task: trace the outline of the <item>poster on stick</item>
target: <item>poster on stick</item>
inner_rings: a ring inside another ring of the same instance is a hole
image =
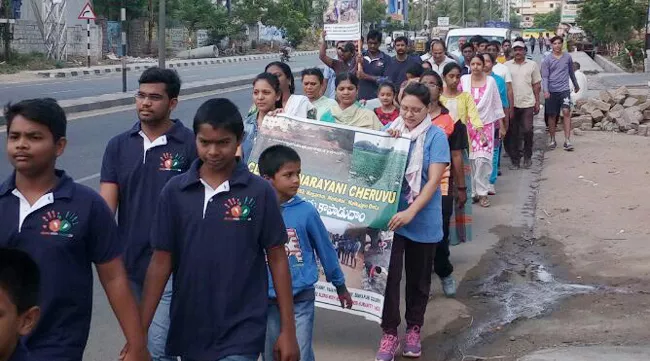
[[[331,41],[356,41],[361,39],[361,0],[329,0],[323,16],[324,22],[324,28],[327,33],[326,40]]]
[[[345,275],[347,286],[353,298],[354,304],[351,310],[341,309],[335,288],[327,282],[321,268],[320,279],[316,286],[316,306],[362,316],[370,320],[380,322],[392,242],[392,232],[385,231],[388,222],[397,211],[410,142],[408,138],[392,138],[387,133],[280,115],[276,117],[266,117],[259,131],[248,164],[250,170],[259,175],[257,160],[264,149],[276,144],[283,144],[296,150],[301,158],[301,184],[298,195],[315,206],[328,230],[332,247],[336,250],[341,267]],[[299,242],[291,242],[292,233],[289,229],[288,256],[301,260]]]

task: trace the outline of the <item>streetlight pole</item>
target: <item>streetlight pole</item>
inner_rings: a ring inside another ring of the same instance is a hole
[[[126,56],[127,56],[126,43],[127,38],[126,33],[126,0],[122,0],[121,17],[121,28],[122,55],[122,59],[121,63],[122,67],[122,91],[125,92],[127,91]]]
[[[159,4],[158,37],[158,63],[160,68],[164,69],[166,65],[165,59],[166,55],[165,28],[166,28],[165,20],[166,22],[166,11],[165,6],[166,0],[159,0]]]

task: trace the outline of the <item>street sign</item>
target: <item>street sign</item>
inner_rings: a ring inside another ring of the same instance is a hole
[[[96,16],[94,12],[90,3],[88,3],[90,2],[86,3],[78,17],[78,19],[83,20],[95,20]]]
[[[441,27],[448,27],[450,24],[450,18],[448,17],[438,17],[438,26]]]
[[[497,21],[492,21],[490,20],[485,22],[485,27],[492,28],[501,28],[508,29],[512,26],[511,25],[509,22]]]

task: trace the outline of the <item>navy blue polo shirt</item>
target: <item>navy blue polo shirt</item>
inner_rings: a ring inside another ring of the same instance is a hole
[[[407,80],[406,75],[407,70],[412,66],[416,64],[420,64],[423,62],[419,56],[412,55],[408,55],[404,61],[399,61],[396,56],[391,58],[391,62],[385,71],[385,76],[389,78],[394,85],[399,89],[401,86],[401,84]]]
[[[376,76],[381,78],[385,78],[385,72],[391,61],[391,57],[383,52],[381,50],[376,58],[372,58],[367,51],[363,55],[363,69],[364,73],[372,76]],[[359,80],[359,91],[358,98],[369,100],[377,97],[379,81],[369,80]]]
[[[139,121],[129,130],[112,138],[107,145],[102,164],[101,175],[101,182],[114,183],[118,185],[119,191],[118,216],[119,235],[126,243],[124,260],[129,278],[138,284],[143,283],[152,252],[148,236],[160,192],[169,179],[186,171],[197,156],[195,138],[193,132],[179,121],[174,119],[174,124],[164,135],[147,145],[145,152],[145,142]]]
[[[15,188],[15,173],[0,186],[0,247],[18,248],[29,254],[40,267],[41,281],[41,318],[35,330],[24,340],[33,358],[44,360],[81,361],[88,337],[92,308],[93,280],[92,263],[103,264],[120,256],[123,248],[112,213],[102,198],[94,190],[76,183],[62,171],[56,170],[58,182],[53,191],[45,195],[30,207],[23,196]]]
[[[288,240],[276,193],[267,181],[251,173],[242,161],[238,164],[229,181],[217,189],[223,189],[208,196],[198,172],[202,162],[197,159],[186,173],[173,178],[163,188],[151,232],[153,249],[172,252],[174,279],[170,315],[171,321],[166,350],[168,355],[198,360],[219,360],[229,355],[258,354],[264,351],[268,301],[268,286],[265,249],[283,245]]]

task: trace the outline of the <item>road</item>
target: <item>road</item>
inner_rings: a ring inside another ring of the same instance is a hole
[[[105,146],[111,137],[130,128],[136,120],[134,108],[105,114],[90,114],[70,121],[68,125],[68,146],[65,153],[58,161],[59,168],[65,169],[74,179],[97,190],[99,185],[99,172]],[[317,309],[314,334],[314,346],[317,359],[333,359],[341,361],[358,361],[371,359],[374,355],[381,331],[377,324],[357,317],[345,315],[339,312]],[[499,236],[493,227],[499,224],[508,224],[521,212],[515,204],[525,198],[516,190],[528,188],[524,174],[509,175],[507,169],[499,182],[499,196],[493,200],[493,207],[489,210],[475,209],[474,231],[478,240],[452,249],[452,260],[455,268],[454,275],[460,281],[467,271],[473,268],[489,248],[498,241]],[[114,316],[99,282],[95,282],[93,315],[90,336],[84,359],[92,361],[114,360],[124,341]],[[435,351],[426,349],[426,345],[433,343],[433,334],[441,330],[450,322],[467,312],[461,302],[437,296],[435,300],[429,303],[423,333],[425,349],[430,355]],[[183,98],[173,115],[190,127],[196,109],[209,97],[228,97],[244,112],[251,106],[251,89],[247,88],[206,97],[199,95],[191,99]],[[7,159],[5,147],[0,147],[0,180],[11,174],[12,169]],[[237,64],[232,69],[246,66],[248,72],[262,70],[266,62]],[[304,62],[292,62],[291,66],[319,64],[305,57]],[[193,74],[182,73],[183,77],[195,75],[198,68],[186,69]],[[6,144],[6,133],[0,133],[0,143]],[[41,93],[27,95],[31,97],[49,95]],[[78,79],[75,84],[92,84]],[[298,82],[297,93],[301,94],[302,90]],[[6,97],[6,91],[0,91],[1,97]],[[119,78],[110,81],[118,82]]]
[[[5,104],[9,101],[15,102],[24,99],[40,97],[50,97],[58,100],[71,99],[122,91],[122,79],[120,73],[108,73],[110,74],[67,79],[41,79],[30,82],[0,85],[0,104]],[[177,69],[184,83],[228,77],[257,74],[263,71],[266,64],[271,63],[274,59],[265,59],[238,63],[233,63],[197,66],[182,68]],[[322,65],[317,55],[293,57],[289,64],[293,68]],[[127,92],[135,92],[138,86],[138,79],[140,72],[128,72],[128,83]]]

